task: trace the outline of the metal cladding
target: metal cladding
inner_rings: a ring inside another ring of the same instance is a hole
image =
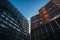
[[[46,8],[44,7],[40,10],[40,14],[42,21],[46,22],[50,20],[51,18],[50,14]]]
[[[58,7],[60,7],[60,0],[50,0]]]
[[[60,0],[52,0],[50,1],[43,7],[39,10],[39,14],[37,15],[39,15],[39,19],[36,20],[36,18],[34,21],[31,21],[31,38],[33,40],[60,40]],[[32,20],[38,16],[34,16],[30,18],[32,19],[30,20]],[[33,22],[35,23],[32,24],[32,22]],[[34,25],[34,26],[33,27],[33,25]],[[37,26],[36,27],[36,25],[37,25]]]
[[[54,15],[52,15],[54,14],[57,15],[55,14],[59,14],[60,8],[60,7],[58,7],[51,1],[49,1],[48,4],[47,4],[39,10],[39,11],[41,18],[45,21],[43,23],[48,21],[53,18]]]
[[[7,0],[1,0],[0,3],[0,40],[29,40],[30,37],[29,32],[29,26],[28,21],[16,8]]]
[[[34,29],[38,27],[38,23],[39,25],[41,18],[40,20],[40,15],[38,14],[32,17],[31,18],[31,28],[33,29],[34,27]]]

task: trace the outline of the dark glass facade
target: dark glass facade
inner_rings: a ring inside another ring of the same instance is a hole
[[[7,0],[0,0],[0,40],[29,40],[30,39],[29,30],[29,26],[28,21],[16,8]]]
[[[54,0],[59,3],[60,3],[60,0]]]
[[[38,14],[32,17],[31,18],[31,27],[33,28],[38,27],[39,24],[41,19],[40,18],[40,14]]]

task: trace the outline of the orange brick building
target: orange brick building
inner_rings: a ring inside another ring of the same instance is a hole
[[[35,15],[36,16],[31,17],[31,40],[58,40],[60,36],[59,37],[60,33],[59,35],[60,31],[60,0],[52,0],[50,1],[43,7],[39,10],[39,14]]]

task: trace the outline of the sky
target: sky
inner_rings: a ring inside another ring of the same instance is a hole
[[[51,0],[9,0],[21,13],[26,17],[29,22],[30,20],[30,18],[35,15],[39,13],[39,11],[38,13],[39,9],[42,9],[40,8],[44,6]],[[30,26],[30,21],[29,24]]]

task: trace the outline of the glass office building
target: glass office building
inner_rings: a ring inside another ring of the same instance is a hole
[[[16,8],[7,0],[0,0],[0,40],[29,40],[30,39],[29,30],[29,26],[28,21]]]

